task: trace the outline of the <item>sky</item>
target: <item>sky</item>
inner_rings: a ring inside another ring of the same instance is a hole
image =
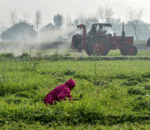
[[[85,16],[90,14],[91,15],[95,14],[100,6],[107,6],[111,8],[114,12],[113,18],[121,18],[122,21],[127,21],[127,13],[129,9],[129,7],[136,9],[134,10],[139,10],[143,8],[144,8],[144,13],[142,19],[143,21],[149,23],[150,25],[150,9],[149,4],[150,6],[150,1],[148,0],[99,0],[0,0],[0,23],[2,23],[7,27],[11,25],[9,18],[10,16],[10,11],[12,10],[16,10],[17,14],[17,19],[19,20],[23,19],[24,12],[25,14],[26,12],[29,16],[28,22],[32,24],[34,24],[35,18],[35,14],[36,10],[40,10],[41,11],[42,21],[41,27],[49,23],[53,23],[53,19],[54,15],[59,14],[57,13],[64,15],[62,16],[67,17],[67,15],[71,17],[72,21],[77,17],[79,13],[83,13],[86,15]]]

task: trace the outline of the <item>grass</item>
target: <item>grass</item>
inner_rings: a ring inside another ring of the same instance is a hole
[[[15,60],[14,55],[9,54],[9,58],[3,54],[4,60],[0,62],[0,123],[0,129],[51,129],[74,129],[72,130],[81,129],[81,130],[88,129],[116,129],[114,130],[123,129],[150,129],[149,121],[150,109],[150,85],[149,87],[150,79],[150,69],[149,60],[129,60],[99,61],[60,60],[62,56],[58,54],[53,55],[54,59],[59,59],[56,61],[38,57],[31,60],[24,60],[30,56],[25,53],[18,57],[25,58],[21,60]],[[68,100],[64,102],[59,103],[55,106],[51,106],[47,107],[43,102],[45,96],[59,84],[65,83],[69,78],[73,78],[77,84],[71,93],[74,98],[79,98],[79,100],[69,102]],[[110,56],[115,55],[121,55],[116,51],[110,53]],[[70,56],[67,51],[65,51],[66,57]],[[148,56],[149,51],[143,53]]]

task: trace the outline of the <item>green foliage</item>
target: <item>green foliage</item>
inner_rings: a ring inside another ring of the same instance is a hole
[[[21,53],[23,54],[19,56],[25,58],[31,57],[30,56],[30,54],[26,53]]]
[[[133,109],[134,110],[136,111],[141,109],[145,110],[143,109],[149,109],[150,107],[150,99],[148,99],[144,97],[138,97],[139,98],[135,98],[133,101],[134,106]]]
[[[24,92],[20,92],[16,93],[15,97],[16,96],[21,97],[30,98],[31,96],[29,92],[25,91]]]
[[[101,80],[97,80],[92,83],[95,85],[106,86],[107,85],[107,81],[103,80],[99,81]]]
[[[139,83],[139,82],[135,80],[131,81],[126,81],[121,84],[127,86],[132,86],[140,84]]]
[[[128,90],[128,94],[141,95],[145,95],[146,93],[147,92],[139,88],[131,88]]]
[[[69,69],[68,69],[63,73],[66,75],[73,75],[77,72],[76,71],[72,71]]]
[[[150,85],[144,85],[143,87],[145,88],[143,89],[150,90]]]
[[[3,96],[7,94],[13,94],[21,91],[32,90],[38,90],[39,89],[39,85],[37,84],[32,83],[24,85],[24,87],[22,87],[23,83],[22,84],[14,83],[6,83],[8,84],[4,83],[1,83],[0,86],[0,96]],[[26,94],[27,95],[28,95],[26,91],[25,93],[23,91],[24,96]]]
[[[74,78],[85,79],[89,80],[89,76],[85,75],[86,74],[76,73],[74,76]]]
[[[63,56],[71,56],[71,54],[69,53],[67,53]]]
[[[141,73],[141,77],[146,78],[150,78],[150,72],[146,72],[142,74]]]
[[[125,79],[126,79],[131,77],[126,74],[118,74],[114,76],[112,76],[112,78]]]
[[[15,57],[13,53],[1,53],[0,56],[3,57],[10,58],[14,58]]]
[[[62,23],[62,15],[60,14],[56,14],[58,15],[54,15],[53,20],[54,18],[54,23],[57,28],[61,27]]]
[[[150,89],[149,85],[144,83],[150,81],[140,76],[149,70],[149,61],[141,61],[143,60],[135,61],[96,61],[96,65],[91,61],[51,61],[35,58],[30,61],[5,60],[0,63],[0,72],[5,69],[5,83],[2,78],[0,85],[0,129],[50,129],[50,127],[53,129],[80,129],[80,127],[83,129],[129,129],[133,127],[136,128],[146,128],[146,126],[142,126],[140,123],[144,124],[149,121],[149,97]],[[71,92],[73,98],[78,98],[79,100],[69,102],[68,99],[65,101],[59,102],[54,106],[49,105],[47,108],[43,102],[45,96],[58,85],[63,83],[72,77],[76,82],[76,86]],[[121,87],[121,82],[125,82],[129,85],[134,85],[138,84],[140,86],[128,87]],[[37,63],[34,68],[35,71],[32,71],[34,62]],[[110,85],[112,87],[105,87]],[[120,74],[120,77],[117,75]]]
[[[49,58],[55,61],[62,59],[63,56],[61,54],[55,53],[57,54],[50,55]]]
[[[22,99],[14,99],[10,98],[5,100],[7,102],[5,103],[11,104],[12,103],[19,104],[23,102]]]
[[[139,77],[132,77],[130,78],[126,81],[122,83],[122,85],[129,86],[138,85],[139,83],[148,82],[149,80]]]
[[[148,82],[149,80],[139,77],[132,77],[127,80],[129,81],[137,81],[141,83],[144,82]]]

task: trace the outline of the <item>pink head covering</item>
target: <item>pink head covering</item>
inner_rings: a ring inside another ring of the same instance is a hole
[[[76,84],[76,82],[72,79],[68,80],[65,84],[67,86],[71,89],[73,89]]]

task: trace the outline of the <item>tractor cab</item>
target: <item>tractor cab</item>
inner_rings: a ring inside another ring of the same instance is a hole
[[[106,27],[112,27],[112,25],[111,24],[103,23],[94,23],[94,25],[93,23],[90,31],[89,31],[87,35],[87,39],[89,39],[91,36],[95,36],[97,32],[99,36],[100,32],[102,34],[106,34],[107,30],[104,30],[108,28]],[[112,34],[107,34],[110,35]]]
[[[107,27],[112,27],[112,25],[107,23],[96,23],[92,25],[96,27],[97,27],[97,33],[106,33],[107,30],[104,29]]]

